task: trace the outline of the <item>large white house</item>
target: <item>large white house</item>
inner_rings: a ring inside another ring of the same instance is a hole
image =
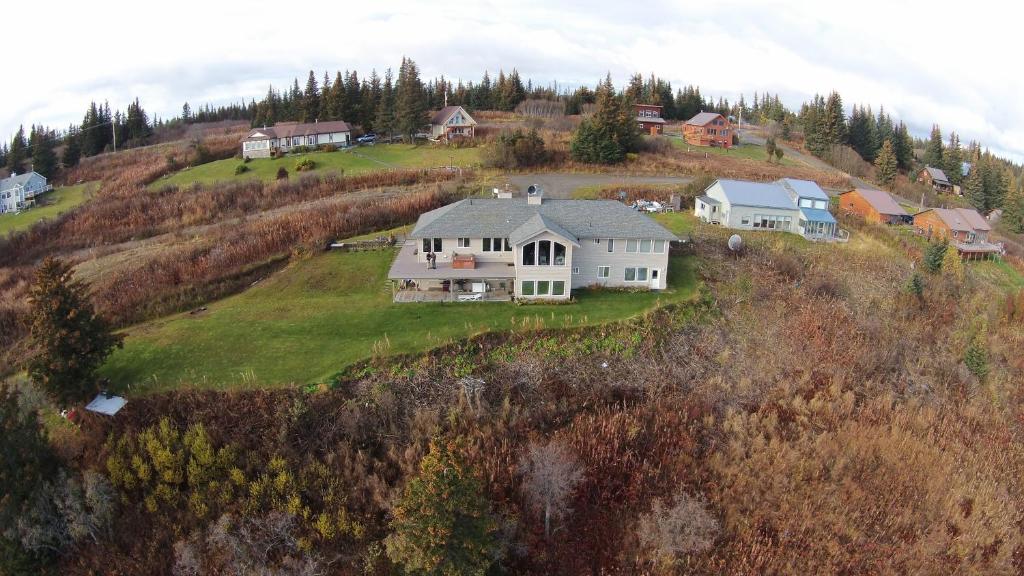
[[[248,158],[269,158],[275,151],[286,152],[298,146],[313,147],[324,145],[333,145],[339,147],[345,147],[351,145],[351,127],[345,121],[330,121],[309,123],[287,122],[280,122],[271,127],[253,128],[242,141],[242,156]]]
[[[473,138],[475,134],[475,127],[477,123],[462,106],[453,105],[446,106],[432,115],[431,120],[431,127],[430,138],[447,140],[455,137],[462,137]]]
[[[813,181],[785,178],[772,183],[765,183],[720,179],[707,188],[702,195],[696,198],[694,213],[702,221],[738,229],[763,230],[777,230],[795,233],[814,240],[831,240],[840,238],[841,232],[834,217],[829,211],[829,196]]]
[[[33,204],[36,197],[53,189],[44,176],[33,171],[18,175],[14,174],[7,178],[0,180],[0,213],[19,211]]]
[[[667,287],[669,246],[677,237],[642,213],[614,200],[553,200],[537,194],[523,198],[465,199],[423,214],[393,263],[388,276],[399,289],[395,301],[470,299],[507,300],[511,298],[567,300],[574,289],[596,286],[658,290]]]

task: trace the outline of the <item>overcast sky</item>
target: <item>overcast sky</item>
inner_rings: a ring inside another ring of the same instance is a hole
[[[89,100],[107,101],[120,110],[137,95],[148,112],[165,117],[180,114],[181,104],[223,103],[262,96],[270,83],[281,86],[315,68],[319,79],[325,70],[397,68],[403,54],[417,60],[425,79],[439,74],[478,82],[483,71],[514,68],[540,84],[592,85],[609,71],[618,86],[633,72],[654,73],[678,86],[694,83],[706,94],[735,100],[740,93],[777,92],[792,109],[816,92],[840,91],[848,108],[855,102],[885,108],[908,123],[915,135],[926,134],[932,122],[959,132],[963,143],[973,139],[1020,162],[1024,157],[1024,84],[1019,65],[1022,8],[1006,1],[976,0],[968,3],[861,0],[845,2],[703,0],[699,2],[657,2],[523,0],[496,2],[390,1],[248,1],[244,3],[188,0],[170,2],[39,0],[20,4],[19,25],[5,26],[6,47],[25,46],[18,58],[10,59],[0,102],[0,134],[11,135],[19,124],[43,123],[57,127],[80,121]]]

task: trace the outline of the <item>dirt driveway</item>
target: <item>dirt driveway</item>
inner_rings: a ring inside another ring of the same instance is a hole
[[[576,189],[589,186],[606,186],[640,184],[653,184],[682,185],[692,181],[693,177],[659,176],[637,176],[606,174],[535,173],[537,174],[521,174],[508,176],[511,184],[523,191],[532,184],[540,185],[543,189],[545,197],[552,198],[568,199]]]

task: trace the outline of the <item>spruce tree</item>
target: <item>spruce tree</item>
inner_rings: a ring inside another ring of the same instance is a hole
[[[1015,233],[1024,233],[1024,187],[1019,184],[1013,187],[1008,194],[1004,202],[1002,218],[1010,230]]]
[[[374,124],[377,130],[387,135],[390,142],[392,138],[395,128],[394,94],[392,80],[392,73],[389,68],[385,74],[381,95],[378,102]]]
[[[51,133],[47,131],[41,126],[37,128],[33,126],[31,139],[32,165],[32,170],[49,179],[55,175],[57,167],[57,157],[54,148],[54,140]]]
[[[942,167],[949,181],[953,184],[960,185],[963,179],[962,174],[962,168],[963,156],[958,137],[955,132],[950,132],[949,145],[944,148]]]
[[[307,122],[313,122],[318,119],[318,115],[320,110],[320,92],[314,72],[310,69],[302,97],[301,114],[300,121]]]
[[[415,135],[428,121],[426,96],[417,66],[411,59],[403,58],[396,85],[395,107],[396,127],[398,131],[412,141]]]
[[[925,250],[923,262],[925,269],[932,274],[937,273],[941,270],[945,255],[949,247],[948,242],[944,240],[943,241],[930,243]]]
[[[343,120],[347,122],[354,123],[356,119],[344,116],[347,110],[348,110],[344,80],[340,71],[338,71],[334,81],[331,85],[329,97],[328,112],[330,120]]]
[[[897,173],[897,162],[895,154],[893,150],[893,145],[891,140],[886,140],[883,144],[882,148],[875,160],[876,178],[883,186],[890,187],[895,180]]]
[[[36,271],[35,279],[29,293],[31,306],[30,325],[31,341],[37,352],[28,365],[28,372],[31,378],[62,405],[83,401],[98,390],[96,371],[115,348],[121,346],[121,337],[113,333],[108,323],[96,314],[89,300],[86,285],[73,278],[73,271],[69,265],[53,257],[47,257]]]
[[[20,173],[23,169],[23,165],[29,155],[27,142],[23,126],[19,126],[19,128],[12,139],[10,147],[7,153],[7,160],[6,167],[12,172],[16,171]]]
[[[984,172],[988,169],[979,162],[975,162],[974,166],[967,176],[962,187],[962,194],[973,206],[983,214],[987,214],[989,207],[989,199],[986,194],[984,176]]]
[[[932,127],[930,138],[925,147],[923,158],[924,163],[928,166],[942,169],[943,165],[944,150],[941,130],[937,124]]]
[[[64,142],[65,147],[61,159],[61,163],[64,168],[71,168],[78,164],[81,157],[81,137],[76,128],[72,126],[65,137]]]
[[[460,457],[458,444],[439,440],[431,443],[429,453],[422,459],[418,476],[409,481],[400,500],[393,510],[392,533],[385,541],[386,554],[391,561],[402,566],[407,574],[442,575],[468,575],[483,576],[491,566],[497,546],[494,537],[497,526],[489,511],[489,505],[483,494],[483,485]]]

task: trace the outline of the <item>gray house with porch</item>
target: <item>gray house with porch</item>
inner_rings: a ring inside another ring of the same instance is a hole
[[[14,174],[7,178],[0,180],[0,213],[15,212],[33,205],[37,196],[52,190],[52,186],[47,183],[47,178],[33,171],[21,174]]]
[[[523,198],[465,199],[422,214],[388,272],[395,288],[395,301],[454,300],[569,299],[573,289],[597,286],[659,290],[667,286],[669,244],[680,239],[644,214],[614,200],[568,200],[546,199],[540,193]]]
[[[707,188],[695,201],[694,213],[701,221],[738,229],[783,231],[799,234],[810,240],[846,240],[846,232],[839,229],[837,222],[829,210],[829,196],[813,181],[785,178],[772,183],[720,179]]]

